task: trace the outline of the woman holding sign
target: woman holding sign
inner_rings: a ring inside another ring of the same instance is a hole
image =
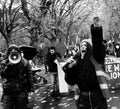
[[[83,40],[80,44],[80,53],[77,54],[73,59],[69,60],[67,64],[63,67],[63,69],[65,73],[65,79],[68,84],[73,85],[77,84],[80,90],[79,97],[79,98],[77,101],[77,109],[107,109],[107,105],[105,97],[104,97],[100,87],[98,79],[96,73],[96,69],[94,64],[92,60],[93,58],[102,66],[104,62],[105,54],[105,49],[102,42],[103,40],[102,30],[102,26],[99,26],[99,18],[97,17],[93,18],[94,22],[91,26],[91,28],[92,42],[91,39],[87,39]],[[104,76],[106,76],[105,74],[104,72]]]

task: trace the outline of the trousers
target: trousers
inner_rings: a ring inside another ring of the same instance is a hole
[[[28,103],[28,94],[25,92],[19,92],[21,93],[16,93],[12,95],[5,95],[5,93],[2,100],[3,104],[3,109],[28,109],[27,105]]]
[[[91,91],[87,92],[80,92],[79,97],[77,101],[77,105],[76,103],[77,106],[77,109],[107,109],[107,104],[106,100],[101,93],[102,92],[96,91]]]

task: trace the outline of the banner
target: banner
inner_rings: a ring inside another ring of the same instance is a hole
[[[120,88],[120,58],[114,57],[106,57],[105,60],[105,70],[108,75],[109,73],[110,79],[108,82],[107,80],[108,84],[109,89],[113,89]]]
[[[111,80],[106,80],[106,82],[107,82],[110,95],[109,101],[108,99],[107,101],[108,105],[108,109],[120,109],[120,57],[118,58],[119,57],[107,56],[105,59],[105,71],[108,75],[109,73],[110,79]]]

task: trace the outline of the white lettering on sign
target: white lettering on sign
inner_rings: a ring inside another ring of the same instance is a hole
[[[106,65],[105,69],[106,67],[106,72],[113,72],[113,68],[112,70],[113,66],[114,65]]]
[[[116,63],[120,63],[120,58],[112,57],[106,57],[105,60],[105,64],[111,64]]]
[[[110,73],[110,79],[115,79],[120,78],[120,72],[112,72],[114,73]]]
[[[115,72],[118,71],[120,71],[120,64],[114,64],[114,68],[113,66]]]
[[[105,60],[105,70],[107,74],[109,74],[111,79],[116,79],[120,78],[120,58],[114,57],[106,57]]]

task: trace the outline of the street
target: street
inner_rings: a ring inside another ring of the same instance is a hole
[[[28,107],[30,107],[32,109],[76,109],[75,105],[74,94],[72,93],[68,94],[70,93],[61,93],[60,96],[55,97],[51,97],[51,95],[50,95],[52,91],[52,85],[50,83],[50,79],[49,75],[46,75],[44,69],[44,67],[41,67],[41,72],[37,72],[38,78],[41,77],[45,78],[47,80],[47,84],[46,82],[45,84],[42,78],[41,80],[37,85],[36,83],[34,92],[30,93],[29,96],[29,103]],[[2,86],[0,83],[0,98],[1,100],[2,92]],[[2,104],[0,101],[0,109],[3,109]]]
[[[50,94],[52,90],[52,89],[51,85],[47,84],[42,86],[41,86],[32,94],[31,95],[29,98],[30,100],[30,107],[35,107],[32,109],[76,109],[74,97],[74,96],[73,92],[72,94],[64,94],[60,96],[56,97],[51,97]],[[120,109],[120,95],[119,91],[120,93],[119,89],[115,91],[110,91],[111,98],[110,99],[108,102],[108,109]]]
[[[41,84],[37,86],[35,91],[29,95],[29,104],[28,106],[32,109],[76,109],[74,97],[74,94],[73,93],[69,94],[62,94],[59,96],[55,97],[51,97],[50,94],[52,91],[52,86],[49,84]],[[120,96],[119,91],[120,90],[116,91],[116,93],[111,92],[113,93],[111,93],[111,98],[109,102],[108,103],[109,108],[107,109],[120,109]],[[1,86],[0,89],[0,97],[1,99],[2,90]],[[0,101],[0,109],[3,109],[2,104]]]
[[[45,84],[38,86],[38,87],[35,91],[35,92],[30,94],[29,98],[29,102],[30,102],[28,106],[32,109],[76,109],[75,105],[74,96],[73,94],[67,95],[69,94],[62,94],[61,96],[55,97],[51,97],[50,94],[52,90],[52,89],[51,85],[47,84],[43,85]],[[0,105],[0,109],[3,109],[2,104],[1,102]]]
[[[56,97],[51,97],[50,94],[52,90],[52,87],[51,86],[47,84],[48,85],[41,86],[29,97],[30,101],[30,107],[35,107],[32,109],[76,109],[75,106],[74,96],[73,94],[69,95],[63,95]]]

